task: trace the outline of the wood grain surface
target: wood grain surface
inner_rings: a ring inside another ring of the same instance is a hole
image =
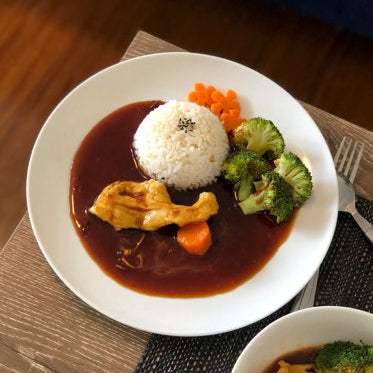
[[[42,255],[33,235],[27,214],[25,215],[0,255],[0,372],[94,372],[132,372],[138,361],[148,340],[149,334],[120,324],[98,313],[81,301],[65,287],[53,272]],[[342,136],[347,134],[364,142],[367,147],[357,180],[360,193],[372,199],[372,187],[371,172],[373,148],[372,133],[306,104],[304,105],[324,133],[333,153]],[[162,51],[180,49],[141,31],[129,47],[124,58]]]
[[[355,192],[359,195],[369,200],[373,201],[373,132],[364,129],[342,119],[318,109],[306,103],[301,103],[317,124],[325,139],[333,156],[334,156],[343,137],[346,136],[358,141],[364,145],[363,155],[361,159],[358,172],[354,184]]]
[[[142,352],[149,334],[125,326],[111,320],[95,311],[80,300],[62,284],[47,263],[35,241],[27,215],[26,215],[0,256],[0,363],[17,372],[28,372],[30,367],[43,369],[47,368],[54,372],[132,372]]]

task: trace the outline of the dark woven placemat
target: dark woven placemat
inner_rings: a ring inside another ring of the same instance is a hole
[[[139,373],[210,372],[230,372],[235,362],[245,346],[260,330],[273,321],[289,312],[293,301],[292,301],[268,317],[250,326],[227,333],[205,337],[194,337],[190,338],[161,336],[155,334],[151,336],[144,354],[135,371]],[[337,305],[361,309],[373,313],[373,297],[372,293],[373,285],[373,248],[350,214],[339,212],[336,231],[327,255],[321,266],[315,306],[330,305]],[[358,197],[357,202],[357,208],[368,221],[373,222],[373,203]]]

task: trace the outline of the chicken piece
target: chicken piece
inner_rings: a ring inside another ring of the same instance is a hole
[[[117,181],[105,187],[89,210],[93,214],[112,225],[115,230],[127,228],[136,228],[149,231],[156,230],[164,226],[174,223],[180,226],[193,222],[205,221],[212,215],[216,214],[219,207],[215,195],[209,192],[204,192],[199,195],[198,201],[191,206],[177,205],[173,204],[171,200],[165,185],[157,181],[152,179],[142,182]]]
[[[307,373],[314,372],[314,365],[312,364],[299,364],[293,365],[289,364],[282,360],[281,360],[277,363],[280,367],[280,369],[276,372],[279,373]]]

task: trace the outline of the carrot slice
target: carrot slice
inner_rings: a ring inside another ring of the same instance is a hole
[[[194,222],[183,226],[178,230],[177,235],[177,240],[182,248],[190,254],[195,255],[203,255],[206,253],[212,242],[211,233],[208,224],[205,222]]]
[[[227,133],[239,126],[244,120],[245,119],[240,118],[239,114],[239,110],[230,110],[229,113],[223,113],[220,118],[224,124],[225,129]]]
[[[215,92],[215,87],[211,86],[211,85],[206,87],[201,83],[196,83],[194,86],[194,91],[191,91],[188,95],[188,100],[190,101],[209,108],[213,102],[212,97],[211,97],[213,92]]]
[[[237,100],[237,95],[235,91],[231,89],[228,89],[225,95],[221,92],[212,86],[205,87],[202,83],[196,83],[194,86],[194,91],[191,91],[188,95],[188,100],[210,109],[212,113],[218,116],[224,124],[224,126],[227,133],[234,129],[244,121],[240,116],[240,104]]]

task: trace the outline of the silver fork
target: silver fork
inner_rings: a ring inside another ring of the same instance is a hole
[[[348,139],[344,137],[338,149],[334,159],[334,163],[337,170],[339,194],[339,211],[349,212],[363,231],[372,244],[373,242],[373,226],[364,218],[360,215],[356,209],[355,202],[355,192],[352,185],[356,175],[363,151],[364,146],[355,141],[354,145],[352,139]],[[357,154],[355,162],[351,170],[351,165],[352,161],[355,156],[355,152]],[[351,145],[353,145],[351,152],[350,153]],[[344,169],[344,166],[347,159],[347,163]]]
[[[339,194],[339,211],[349,212],[364,232],[370,241],[372,242],[373,238],[373,226],[361,216],[357,211],[355,205],[355,193],[352,185],[356,176],[363,150],[363,145],[359,145],[357,141],[354,144],[352,150],[349,155],[349,153],[352,143],[352,139],[348,139],[344,137],[340,145],[334,158],[334,164],[337,171]],[[319,268],[311,279],[298,295],[291,309],[291,312],[306,308],[312,307],[314,303],[318,279],[319,273]],[[357,156],[351,170],[351,165],[357,150]],[[344,166],[347,159],[347,163],[344,169]]]

